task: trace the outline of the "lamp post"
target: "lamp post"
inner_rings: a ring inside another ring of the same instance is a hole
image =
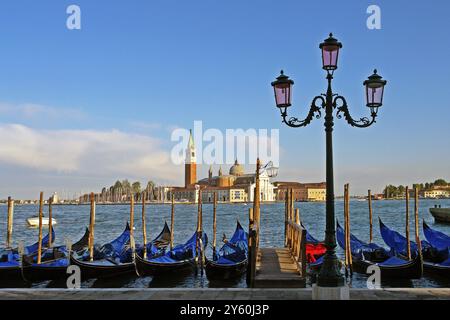
[[[301,120],[295,117],[288,117],[287,110],[291,105],[292,87],[294,82],[282,72],[271,85],[274,89],[276,104],[281,113],[283,123],[290,127],[296,128],[308,126],[314,118],[320,119],[323,108],[325,112],[326,154],[326,220],[325,245],[327,249],[317,281],[318,287],[339,287],[344,285],[344,279],[340,271],[337,257],[335,252],[336,244],[335,221],[334,188],[333,159],[332,136],[334,121],[334,111],[337,110],[336,115],[338,119],[344,117],[348,124],[354,127],[365,128],[375,123],[379,107],[382,107],[384,88],[387,82],[378,75],[376,70],[363,84],[366,89],[366,105],[370,111],[370,120],[367,116],[356,120],[351,117],[345,98],[332,92],[332,81],[337,65],[339,54],[342,44],[331,35],[319,46],[322,52],[322,60],[323,68],[327,73],[326,77],[328,84],[326,93],[315,97],[312,101],[309,112],[306,118]]]

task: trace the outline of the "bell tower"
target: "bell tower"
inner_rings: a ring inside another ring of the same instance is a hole
[[[190,130],[189,142],[186,150],[185,167],[185,187],[187,187],[191,185],[193,185],[197,182],[196,173],[196,154],[194,140],[192,134],[192,130]]]

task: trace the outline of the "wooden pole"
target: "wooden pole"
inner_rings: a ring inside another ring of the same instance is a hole
[[[197,231],[198,233],[202,231],[201,211],[202,206],[201,191],[202,190],[198,190],[198,210],[197,227]]]
[[[42,229],[43,207],[43,192],[40,193],[39,212],[39,227],[38,246],[38,251],[37,264],[41,264],[42,250]]]
[[[291,188],[291,204],[290,208],[291,214],[289,218],[290,222],[293,223],[294,221],[295,210],[294,207],[294,189]],[[292,247],[294,239],[294,236],[295,230],[292,226],[291,231],[291,233],[289,237],[291,246]]]
[[[134,233],[134,194],[131,194],[130,199],[130,243],[132,252],[134,253],[135,248]]]
[[[418,248],[420,254],[422,252],[422,248],[420,239],[419,230],[419,216],[418,207],[419,207],[418,203],[419,199],[418,194],[418,189],[416,185],[414,188],[414,192],[415,212],[415,233],[416,241]]]
[[[296,257],[298,257],[300,253],[301,249],[300,244],[301,233],[301,229],[299,229],[294,231],[296,236],[294,238],[295,251],[294,252]],[[292,221],[297,224],[300,228],[300,218],[299,208],[296,208],[295,211],[295,220]]]
[[[14,202],[11,197],[8,197],[7,222],[7,233],[6,244],[6,248],[10,248],[11,246],[12,235],[13,229],[13,224],[14,206]]]
[[[352,275],[352,262],[351,243],[351,233],[350,214],[350,197],[349,184],[347,184],[347,229],[348,233],[347,237],[348,249],[349,265],[350,271],[350,275]]]
[[[146,226],[145,207],[145,196],[143,196],[142,199],[142,221],[143,239],[143,247],[144,245],[143,254],[143,258],[146,259],[147,257],[147,235]]]
[[[406,231],[407,249],[407,256],[408,260],[411,260],[411,252],[409,226],[409,189],[407,185],[406,190]]]
[[[89,231],[90,229],[89,240],[89,258],[91,262],[93,261],[94,251],[94,238],[95,218],[95,199],[93,191],[90,195],[90,224]]]
[[[195,257],[197,265],[198,263],[199,245],[199,243],[201,235],[201,192],[202,191],[198,190],[198,207],[197,226],[197,231],[196,248]]]
[[[174,249],[173,248],[174,236],[174,216],[175,210],[174,199],[174,195],[172,192],[171,201],[171,224],[170,241],[170,250]]]
[[[217,194],[218,193],[214,192],[213,199],[213,254],[215,257],[216,249],[216,241],[217,223],[217,218],[216,214],[217,206]]]
[[[52,220],[52,211],[53,197],[50,197],[49,200],[49,216],[48,214],[49,222],[49,240],[48,247],[51,248],[52,246],[53,239],[52,236],[52,227],[53,229]]]
[[[202,193],[200,189],[199,188],[198,209],[198,225],[197,229],[196,254],[196,262],[198,266],[199,261],[200,259],[200,267],[201,275],[203,275],[203,259],[202,240],[202,210]]]
[[[256,168],[255,184],[254,201],[253,209],[254,213],[255,223],[257,227],[256,240],[256,245],[257,251],[259,246],[260,220],[260,181],[259,177],[260,171],[260,160],[259,158],[257,159]]]
[[[247,285],[251,287],[253,280],[254,273],[253,272],[255,267],[256,261],[255,257],[253,254],[255,244],[254,237],[251,235],[254,235],[254,213],[253,208],[249,208],[249,219],[248,240],[248,257],[247,278]]]
[[[295,222],[295,201],[294,190],[295,189],[291,188],[291,202],[292,200],[291,207],[291,218],[292,222]]]
[[[288,225],[288,219],[289,201],[289,191],[290,190],[286,189],[285,196],[285,222],[284,239],[285,239],[284,244],[285,248],[287,245]]]
[[[370,230],[369,243],[372,243],[373,239],[373,220],[372,203],[372,199],[371,190],[368,190],[368,198],[369,212],[369,216]]]
[[[349,261],[348,252],[348,227],[347,222],[348,218],[347,213],[347,192],[348,192],[347,188],[347,184],[344,184],[344,226],[345,244],[345,248],[344,252],[345,260],[345,267],[346,267],[345,271],[347,272],[347,269],[350,263]]]

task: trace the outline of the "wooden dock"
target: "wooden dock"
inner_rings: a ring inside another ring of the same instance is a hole
[[[299,209],[294,209],[293,194],[293,190],[291,189],[286,192],[284,246],[283,248],[263,248],[259,246],[259,236],[260,216],[258,206],[255,214],[251,207],[249,211],[249,252],[247,278],[247,285],[251,288],[306,288],[306,231],[300,223],[300,216]]]
[[[297,263],[293,258],[288,248],[260,248],[260,258],[257,264],[257,270],[254,282],[254,288],[305,288],[306,284],[305,277],[301,275],[301,272],[298,268]]]

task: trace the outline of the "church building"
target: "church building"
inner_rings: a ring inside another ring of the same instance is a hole
[[[208,177],[197,181],[197,174],[196,153],[194,140],[191,131],[188,145],[186,150],[185,163],[185,183],[184,187],[173,187],[172,190],[176,202],[198,202],[199,190],[202,190],[202,202],[208,203],[213,201],[214,193],[217,193],[218,201],[234,203],[253,202],[255,186],[256,173],[244,173],[244,167],[236,160],[234,164],[229,170],[228,174],[223,174],[222,167],[219,168],[217,175],[213,174],[212,166],[209,168]],[[264,170],[260,175],[260,183],[261,201],[266,202],[276,201],[275,186],[270,182],[270,178]]]

